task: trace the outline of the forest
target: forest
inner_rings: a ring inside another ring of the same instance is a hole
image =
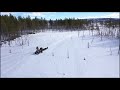
[[[1,35],[1,40],[2,42],[7,41],[9,41],[15,39],[16,37],[20,37],[21,35],[28,34],[35,34],[37,32],[42,32],[47,30],[58,31],[72,31],[79,30],[77,31],[84,30],[92,30],[90,31],[97,30],[98,32],[98,33],[100,36],[105,34],[109,36],[110,35],[115,36],[116,30],[116,28],[119,28],[119,19],[108,18],[104,19],[105,18],[99,19],[79,19],[71,18],[59,19],[53,20],[49,19],[51,20],[45,20],[47,19],[40,17],[42,18],[38,18],[36,17],[32,19],[31,20],[30,16],[29,16],[25,18],[20,16],[16,17],[11,14],[9,15],[0,15],[1,23],[1,27],[0,31]],[[104,28],[108,28],[109,29],[108,32],[107,32],[103,34],[100,30],[100,27]],[[119,31],[117,31],[117,37],[119,37]]]

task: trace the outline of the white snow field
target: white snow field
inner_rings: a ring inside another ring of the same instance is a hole
[[[1,77],[4,78],[119,78],[119,56],[118,52],[119,44],[119,40],[116,38],[111,38],[103,37],[103,39],[101,42],[101,38],[94,33],[94,37],[89,31],[85,31],[83,37],[83,31],[80,31],[79,36],[78,38],[78,31],[60,32],[56,32],[48,31],[46,32],[41,32],[36,34],[24,35],[22,37],[25,44],[22,46],[20,46],[21,40],[22,39],[18,38],[11,42],[11,46],[9,47],[8,43],[2,45],[1,50]],[[35,49],[36,51],[36,46],[41,47],[48,47],[48,49],[44,51],[40,54],[38,55],[34,55]],[[89,49],[88,46],[88,42],[89,44]],[[29,39],[29,44],[28,42]]]

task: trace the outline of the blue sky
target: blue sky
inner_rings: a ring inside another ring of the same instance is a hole
[[[18,17],[18,16],[27,17],[28,15],[32,18],[36,17],[37,16],[39,18],[43,17],[44,18],[48,20],[52,19],[53,20],[57,19],[72,18],[77,18],[81,19],[88,18],[119,18],[119,12],[1,12],[1,15],[9,15],[10,13],[15,16]]]

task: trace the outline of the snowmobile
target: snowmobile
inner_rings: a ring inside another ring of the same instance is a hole
[[[35,52],[35,54],[37,54],[41,53],[45,50],[49,48],[48,47],[44,48],[41,47],[39,50],[37,46],[36,50],[37,49]]]

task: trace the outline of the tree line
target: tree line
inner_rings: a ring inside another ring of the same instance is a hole
[[[51,20],[45,20],[47,19],[40,17],[42,18],[38,18],[36,17],[32,19],[31,20],[30,16],[29,16],[25,18],[20,16],[16,17],[10,14],[11,15],[0,15],[1,25],[0,31],[2,40],[8,40],[8,41],[17,37],[18,37],[23,34],[31,33],[31,32],[33,33],[39,31],[44,31],[49,29],[62,31],[63,30],[93,30],[95,29],[99,31],[99,26],[99,24],[101,25],[104,27],[111,28],[119,27],[119,20],[114,20],[110,19],[103,21],[97,21],[86,19],[79,19],[71,18],[59,19],[53,20],[49,19]],[[98,24],[98,22],[100,23]]]
[[[0,32],[1,30],[1,35],[4,40],[9,39],[16,36],[20,36],[22,34],[26,33],[28,31],[36,30],[40,29],[44,29],[47,25],[47,21],[44,19],[43,18],[39,19],[36,17],[33,19],[29,18],[31,17],[29,16],[25,18],[20,16],[17,17],[19,18],[17,18],[14,16],[10,14],[9,16],[7,15],[2,15],[0,16],[1,22],[1,28]]]

